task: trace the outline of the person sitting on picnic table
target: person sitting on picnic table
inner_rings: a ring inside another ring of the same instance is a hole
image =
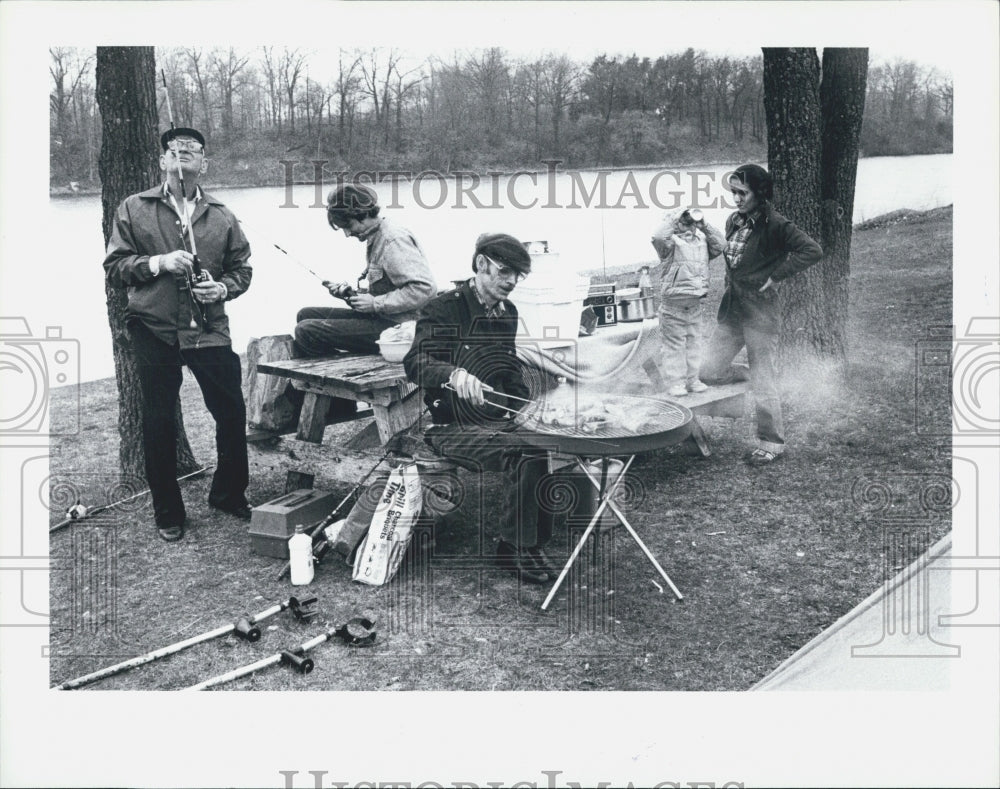
[[[531,259],[521,242],[507,234],[484,234],[477,240],[472,261],[473,277],[455,289],[439,295],[428,303],[417,322],[415,339],[403,362],[408,378],[422,388],[433,424],[425,431],[425,441],[439,454],[472,468],[504,472],[505,480],[496,559],[499,565],[527,583],[540,584],[557,579],[559,570],[544,552],[552,531],[552,513],[539,506],[537,492],[548,476],[547,453],[527,447],[511,433],[511,413],[521,409],[530,396],[515,346],[519,312],[508,298],[517,284],[531,272]]]
[[[295,352],[297,357],[316,357],[344,352],[378,354],[378,336],[386,329],[416,318],[418,312],[438,291],[426,257],[412,233],[380,215],[376,192],[362,184],[345,183],[331,191],[327,200],[327,220],[333,230],[342,230],[345,236],[366,243],[367,266],[358,281],[367,280],[369,289],[360,289],[356,283],[325,283],[332,296],[343,299],[349,307],[307,306],[298,312],[294,332]]]

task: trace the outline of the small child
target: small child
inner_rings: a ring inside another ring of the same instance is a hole
[[[686,209],[668,213],[653,235],[651,240],[661,262],[659,324],[664,350],[662,366],[669,396],[678,397],[691,392],[704,392],[708,387],[698,379],[703,343],[702,325],[705,299],[708,292],[708,262],[723,252],[727,242],[722,232],[706,222],[698,209]]]

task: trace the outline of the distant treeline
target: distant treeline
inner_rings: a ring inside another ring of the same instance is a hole
[[[266,46],[247,51],[231,47],[210,49],[158,48],[156,66],[166,74],[176,125],[196,126],[209,138],[210,183],[247,185],[280,184],[287,170],[278,161],[296,160],[296,176],[311,177],[315,160],[324,162],[324,177],[336,171],[378,170],[480,172],[540,169],[542,159],[558,159],[568,168],[690,164],[766,159],[761,56],[733,58],[692,50],[650,58],[601,55],[585,65],[560,54],[516,59],[500,47],[417,61],[395,50],[338,51],[330,74],[317,71],[319,56],[295,49]],[[954,89],[949,76],[906,60],[870,65],[861,150],[863,156],[951,152]],[[57,191],[98,188],[97,163],[101,134],[94,88],[94,50],[52,48],[51,53],[50,136],[50,186]],[[166,101],[159,90],[161,127],[168,127]]]

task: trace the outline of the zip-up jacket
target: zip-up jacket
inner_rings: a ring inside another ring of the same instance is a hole
[[[663,266],[656,272],[661,300],[680,297],[703,297],[707,295],[709,282],[709,261],[721,254],[727,241],[720,230],[705,222],[705,233],[696,228],[691,235],[678,233],[676,223],[680,211],[666,219],[654,233],[652,242]]]
[[[161,271],[154,277],[149,265],[150,257],[190,248],[179,216],[166,196],[162,185],[126,198],[116,212],[104,262],[107,281],[113,286],[128,288],[127,320],[140,320],[159,338],[171,345],[177,342],[182,349],[232,345],[223,301],[200,305],[194,301],[185,275]],[[227,288],[226,300],[232,300],[246,291],[252,278],[252,270],[248,262],[251,253],[249,244],[233,213],[217,199],[202,191],[191,214],[191,219],[200,265]],[[190,327],[194,316],[197,327]]]

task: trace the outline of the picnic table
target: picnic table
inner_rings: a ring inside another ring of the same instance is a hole
[[[419,419],[423,406],[418,387],[408,380],[401,363],[389,362],[378,355],[343,354],[333,357],[290,359],[258,362],[257,372],[288,378],[294,387],[304,393],[304,399],[298,423],[297,439],[321,444],[331,399],[339,398],[367,404],[370,408],[356,413],[353,419],[373,415],[379,443],[384,446],[393,436],[415,424]]]

